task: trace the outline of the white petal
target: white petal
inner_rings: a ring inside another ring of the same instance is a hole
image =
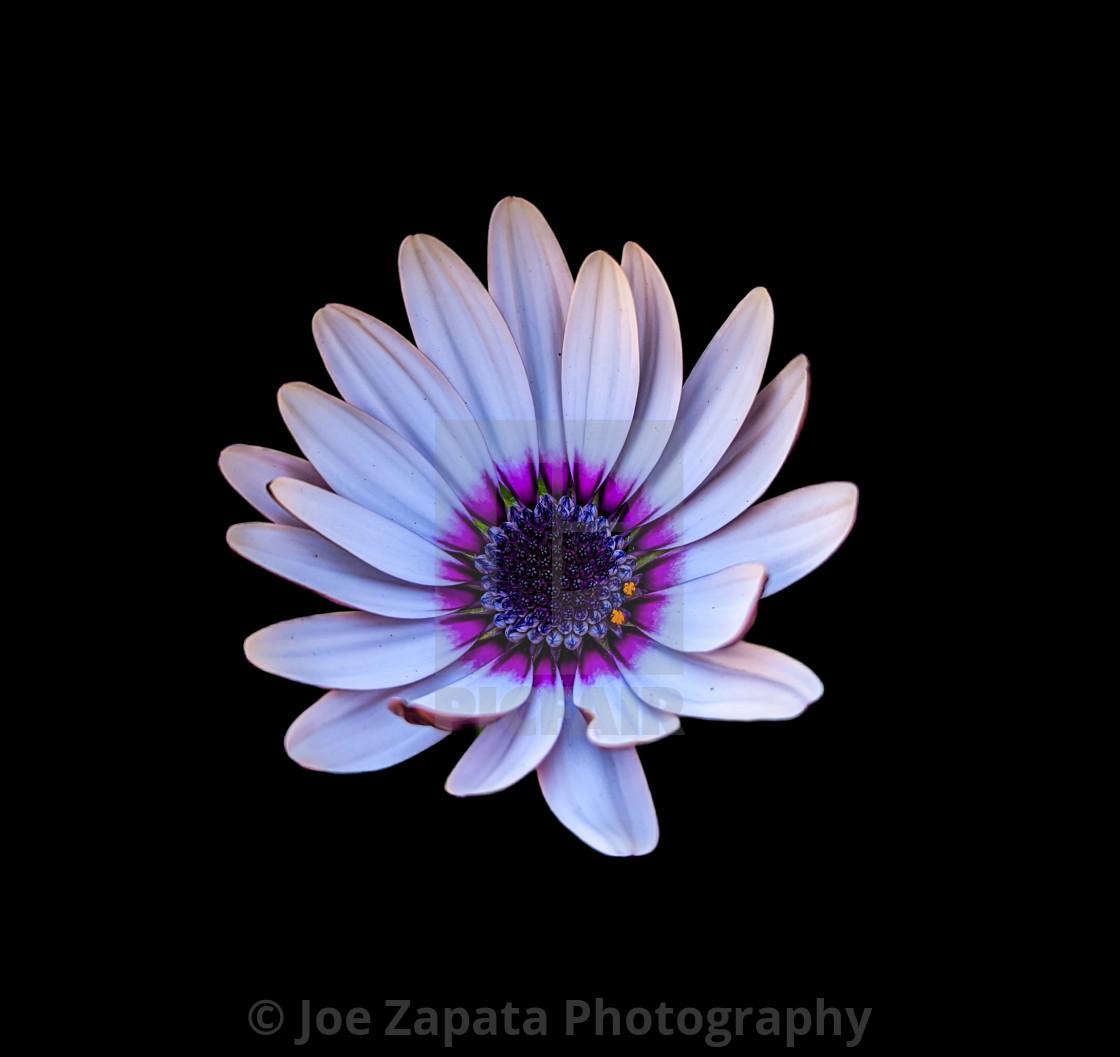
[[[671,541],[675,547],[709,535],[730,522],[766,491],[782,466],[804,422],[809,388],[808,362],[805,356],[798,356],[760,392],[738,434],[719,463],[702,485],[680,505],[637,536],[632,546],[643,547],[643,537],[657,540],[659,547]]]
[[[391,713],[386,706],[393,692],[388,690],[366,691],[335,690],[328,693],[299,716],[288,730],[284,742],[287,753],[295,762],[308,769],[336,773],[352,773],[374,771],[392,766],[417,754],[442,740],[449,732],[409,723]]]
[[[796,581],[823,563],[843,542],[854,524],[858,497],[856,485],[844,482],[831,482],[798,489],[751,507],[731,523],[713,534],[679,549],[670,551],[643,570],[642,587],[650,589],[717,572],[741,561],[760,562],[766,567],[768,578],[762,597],[768,596]]]
[[[488,289],[507,323],[524,363],[538,422],[538,436],[541,471],[554,495],[567,489],[568,469],[564,437],[560,369],[565,322],[573,287],[571,273],[556,238],[539,211],[524,199],[506,198],[495,208],[490,223],[488,247]]]
[[[679,715],[700,718],[734,720],[783,719],[798,715],[824,692],[819,679],[803,664],[774,650],[742,641],[710,653],[688,654],[668,649],[648,639],[631,634],[619,641],[619,649],[626,661],[620,669],[632,688],[649,701],[661,696],[664,709]]]
[[[624,248],[622,267],[633,293],[638,330],[640,361],[639,384],[633,423],[603,496],[603,509],[611,512],[647,478],[666,447],[673,429],[681,396],[683,370],[682,345],[678,318],[667,283],[649,255],[631,241]]]
[[[578,837],[597,851],[616,856],[647,854],[655,848],[659,836],[656,814],[646,778],[635,748],[601,749],[592,744],[587,735],[587,722],[574,707],[568,707],[562,734],[537,771],[541,789],[547,803],[559,821]]]
[[[754,679],[766,679],[785,687],[804,699],[807,705],[822,697],[824,687],[817,675],[803,663],[776,650],[750,642],[737,642],[728,647],[703,654],[693,655],[696,660],[734,671]]]
[[[406,700],[408,704],[453,719],[483,720],[512,711],[522,705],[533,690],[533,674],[528,651],[520,648],[511,648],[504,638],[496,637],[479,644],[457,662],[453,679],[433,677],[412,688]]]
[[[676,732],[681,724],[676,716],[654,707],[635,693],[626,682],[612,659],[599,651],[585,647],[580,656],[573,688],[573,702],[588,720],[588,737],[596,745],[606,748],[616,748],[653,742]]]
[[[364,412],[305,383],[294,383],[281,387],[279,398],[281,414],[297,443],[335,492],[431,541],[468,550],[478,550],[479,537],[451,489],[426,459],[397,433]]]
[[[766,579],[766,569],[760,564],[740,564],[724,570],[661,589],[641,597],[631,605],[632,622],[661,644],[688,653],[712,651],[740,639],[753,622]]]
[[[327,305],[313,319],[313,333],[331,378],[346,401],[382,422],[404,438],[434,466],[473,513],[493,524],[502,512],[492,474],[492,459],[471,412],[444,374],[408,340],[377,319],[344,305]]]
[[[335,612],[293,619],[263,628],[245,640],[245,656],[260,669],[302,683],[334,689],[368,690],[410,684],[441,671],[466,652],[485,623],[462,617],[450,617],[437,620],[400,620],[362,612]]]
[[[587,257],[576,279],[565,331],[561,367],[566,450],[575,481],[577,502],[586,503],[614,465],[629,432],[638,390],[639,367],[638,332],[633,297],[622,268],[605,253],[599,250]]]
[[[227,541],[234,551],[260,566],[295,583],[308,588],[343,606],[402,619],[433,617],[454,609],[473,604],[476,594],[464,588],[436,588],[402,581],[373,568],[312,530],[301,527],[257,522],[233,525],[227,533]]]
[[[232,487],[256,509],[272,521],[280,524],[297,526],[302,523],[277,503],[267,491],[267,484],[276,477],[290,477],[323,487],[327,485],[312,465],[304,459],[264,447],[236,444],[228,447],[221,452],[219,460],[220,470]]]
[[[564,712],[564,691],[550,656],[546,652],[536,663],[533,690],[525,704],[504,715],[479,733],[449,776],[445,788],[456,796],[481,795],[507,788],[535,769],[553,746],[561,730]]]
[[[432,543],[392,520],[325,489],[287,478],[280,478],[269,483],[273,498],[302,522],[368,564],[388,574],[413,583],[429,585],[448,585],[462,582],[470,578],[470,574]]]
[[[757,287],[742,300],[708,346],[684,383],[676,426],[662,456],[622,521],[622,529],[629,529],[681,503],[694,491],[721,459],[741,427],[760,384],[773,330],[773,308],[767,291]]]
[[[444,373],[472,411],[505,481],[524,503],[535,501],[534,475],[537,465],[536,416],[525,368],[506,323],[490,295],[461,259],[440,241],[422,234],[406,238],[400,250],[399,264],[406,309],[417,345]]]
[[[849,482],[832,482],[795,490],[758,505],[737,521],[729,545],[755,551],[767,568],[768,579],[764,597],[770,595],[803,577],[824,562],[843,542],[854,524],[858,499],[858,488]]]

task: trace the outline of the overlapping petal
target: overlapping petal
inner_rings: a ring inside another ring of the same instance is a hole
[[[659,834],[656,812],[645,775],[635,748],[599,749],[587,737],[587,722],[573,706],[568,706],[561,735],[552,750],[537,769],[540,786],[546,802],[559,821],[588,845],[604,854],[622,856],[647,854],[656,846]]]
[[[708,477],[684,502],[637,533],[634,545],[641,548],[647,539],[656,547],[679,546],[711,534],[735,518],[763,494],[779,471],[794,443],[804,421],[808,396],[808,360],[799,355],[760,392],[737,435]]]
[[[546,653],[537,658],[533,672],[532,690],[523,706],[504,713],[501,718],[485,727],[473,741],[448,778],[446,785],[447,791],[457,796],[480,795],[495,792],[510,786],[535,769],[552,749],[561,731],[565,709],[564,689],[551,656]]]
[[[645,698],[633,690],[621,675],[615,662],[610,655],[589,648],[581,654],[576,670],[572,701],[588,721],[588,737],[594,744],[606,748],[626,747],[653,742],[676,732],[681,725],[677,716],[658,707],[663,701],[660,697]]]
[[[528,652],[511,647],[503,640],[492,638],[475,645],[456,664],[452,678],[444,678],[449,673],[444,673],[412,688],[405,700],[410,705],[453,720],[479,721],[514,711],[528,698],[533,688],[533,663]]]
[[[287,753],[296,762],[307,769],[337,773],[356,773],[380,770],[404,761],[440,742],[449,733],[429,726],[412,725],[401,720],[389,710],[388,704],[394,693],[390,690],[362,691],[334,690],[328,693],[298,717],[288,730],[284,742]]]
[[[371,566],[397,578],[424,585],[453,585],[469,580],[469,573],[443,549],[394,520],[326,489],[289,478],[279,478],[270,483],[269,492],[282,507],[308,526]]]
[[[441,475],[423,455],[396,432],[360,410],[309,385],[294,382],[281,388],[279,398],[281,414],[293,437],[334,492],[440,545],[476,551],[480,540],[467,512]]]
[[[436,619],[401,620],[363,612],[345,611],[292,619],[262,629],[247,638],[244,649],[249,660],[263,670],[296,681],[326,688],[367,690],[412,683],[442,671],[469,649],[486,622],[474,616],[453,616]]]
[[[752,507],[719,531],[686,546],[672,549],[643,569],[643,586],[650,590],[719,572],[739,561],[759,562],[766,567],[768,579],[762,597],[771,595],[809,573],[834,553],[849,533],[855,520],[858,492],[855,485],[842,481],[804,487],[778,496]]]
[[[656,265],[642,248],[631,242],[623,249],[622,268],[632,290],[638,330],[640,367],[638,389],[632,425],[603,492],[603,509],[611,513],[646,479],[659,460],[670,439],[680,400],[683,372],[683,353],[678,319],[668,286]]]
[[[503,480],[524,503],[533,499],[538,450],[533,400],[525,367],[506,323],[490,295],[458,255],[438,240],[422,234],[407,238],[400,249],[399,266],[407,314],[418,347],[440,368],[473,412]]]
[[[622,519],[621,527],[628,531],[685,501],[719,462],[741,427],[760,384],[768,354],[773,328],[773,308],[767,291],[757,287],[742,300],[702,354],[683,386],[676,424],[661,457]]]
[[[573,288],[572,275],[556,238],[537,208],[520,198],[506,198],[495,209],[491,219],[488,244],[488,289],[510,330],[525,366],[537,422],[541,472],[551,493],[562,494],[568,487],[570,478],[564,436],[560,370],[566,319]]]
[[[328,372],[345,401],[380,421],[405,439],[432,464],[472,513],[492,523],[500,516],[492,459],[471,411],[443,373],[418,349],[386,324],[353,308],[332,303],[315,314],[312,329]]]
[[[619,652],[625,660],[620,669],[631,687],[650,696],[660,692],[668,710],[679,716],[731,720],[783,719],[798,715],[823,693],[823,686],[814,673],[803,664],[775,650],[745,642],[739,642],[710,653],[688,654],[665,647],[649,639],[631,637],[620,643]]]
[[[588,503],[611,470],[628,436],[638,389],[639,363],[637,323],[633,298],[626,277],[619,265],[602,251],[591,254],[582,266],[575,283],[565,331],[561,369],[562,394],[567,452],[577,503]]]
[[[654,640],[670,648],[686,652],[707,652],[727,645],[741,638],[753,622],[766,579],[766,567],[757,563],[743,563],[720,571],[661,588],[644,595],[631,606],[632,622]]]
[[[459,587],[436,588],[403,581],[377,570],[310,529],[286,525],[256,522],[233,525],[227,535],[227,541],[234,551],[264,568],[295,583],[308,588],[343,606],[396,618],[409,619],[432,617],[473,604],[477,596],[468,589]]]
[[[297,526],[303,523],[276,502],[268,490],[269,483],[277,477],[288,477],[321,487],[327,487],[326,483],[312,465],[305,459],[264,447],[240,444],[234,444],[223,450],[219,458],[219,468],[231,486],[257,510],[274,523]]]

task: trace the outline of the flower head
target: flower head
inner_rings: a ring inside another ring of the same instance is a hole
[[[407,238],[399,251],[402,288],[415,345],[383,323],[352,308],[330,304],[313,320],[315,338],[341,399],[299,382],[280,389],[281,415],[306,459],[244,444],[225,449],[219,464],[231,484],[269,520],[232,526],[229,544],[247,558],[347,608],[265,627],[245,642],[247,658],[263,670],[330,691],[293,722],[285,742],[289,756],[306,768],[335,772],[373,771],[407,759],[465,726],[477,733],[446,782],[456,796],[495,792],[536,770],[545,799],[560,821],[592,847],[613,855],[647,853],[658,843],[657,819],[636,747],[678,731],[682,717],[735,720],[790,718],[821,696],[821,683],[805,665],[774,650],[742,641],[760,601],[815,568],[842,542],[855,517],[856,489],[840,482],[805,488],[759,503],[797,437],[806,409],[809,364],[800,355],[759,391],[774,321],[767,291],[755,289],[731,313],[684,382],[676,311],[662,275],[642,248],[628,243],[619,264],[602,251],[591,254],[573,279],[553,233],[533,205],[512,197],[498,204],[491,220],[486,288],[448,247],[427,235]]]

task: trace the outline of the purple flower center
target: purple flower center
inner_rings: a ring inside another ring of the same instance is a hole
[[[495,613],[493,624],[513,643],[526,638],[535,646],[543,642],[553,648],[578,649],[585,634],[601,640],[610,630],[619,635],[628,614],[620,607],[637,592],[633,558],[627,554],[625,536],[612,536],[609,519],[599,516],[594,503],[579,507],[568,495],[557,501],[545,494],[532,509],[515,505],[508,510],[506,523],[489,529],[490,542],[474,563],[482,575],[482,604]]]

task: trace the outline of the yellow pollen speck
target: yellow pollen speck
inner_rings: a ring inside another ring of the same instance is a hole
[[[625,617],[621,610],[613,609],[610,616],[610,619],[613,624],[620,625],[624,623]]]
[[[635,583],[631,581],[624,584],[622,588],[623,593],[628,597],[633,595],[636,589]]]

